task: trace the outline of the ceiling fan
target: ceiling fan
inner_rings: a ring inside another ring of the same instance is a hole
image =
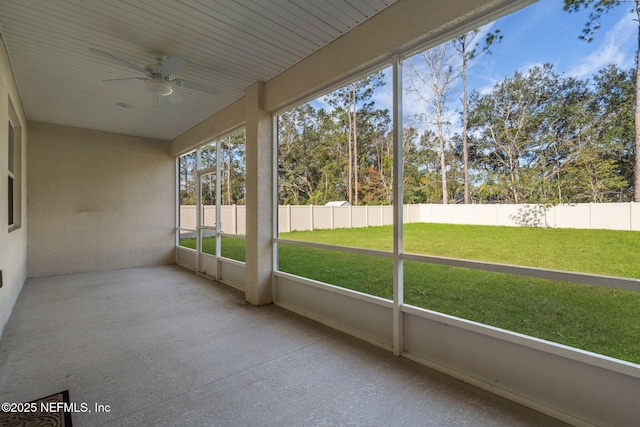
[[[219,89],[209,86],[176,78],[175,74],[186,66],[188,62],[182,58],[174,54],[168,55],[162,52],[152,52],[155,56],[156,62],[142,67],[138,66],[101,50],[90,48],[91,52],[103,57],[114,62],[144,74],[147,77],[138,77],[122,78],[103,80],[107,82],[133,80],[143,82],[146,90],[153,94],[154,109],[158,110],[158,100],[160,96],[164,97],[174,94],[169,99],[173,102],[180,102],[180,98],[174,91],[175,87],[190,89],[214,95],[218,95],[220,93]]]

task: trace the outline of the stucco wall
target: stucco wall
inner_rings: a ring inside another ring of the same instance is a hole
[[[10,68],[4,45],[0,42],[0,269],[2,273],[3,286],[0,290],[0,335],[7,321],[27,275],[27,230],[26,207],[26,170],[27,133],[26,122]],[[8,223],[8,124],[11,104],[13,108],[12,119],[14,126],[21,127],[16,135],[20,135],[21,164],[17,166],[15,173],[19,174],[20,190],[19,217],[16,222],[20,227],[9,232]]]
[[[30,122],[30,148],[28,156],[28,170],[29,187],[28,276],[36,276],[161,264],[174,262],[175,198],[175,160],[168,154],[169,142],[35,122]]]

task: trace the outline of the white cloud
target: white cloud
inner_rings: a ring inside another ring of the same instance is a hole
[[[638,29],[633,13],[628,13],[616,23],[611,30],[607,31],[603,40],[595,51],[584,58],[582,62],[578,64],[568,71],[568,75],[579,78],[587,78],[609,64],[616,64],[624,69],[632,67],[635,59],[631,58],[622,47],[634,42]]]
[[[524,75],[529,75],[529,71],[533,69],[534,68],[538,67],[542,68],[545,64],[544,62],[531,62],[519,68],[518,71]]]

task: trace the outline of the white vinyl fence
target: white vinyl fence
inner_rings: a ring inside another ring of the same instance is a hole
[[[470,205],[452,204],[447,205],[435,204],[416,204],[404,206],[404,223],[424,222],[458,224],[508,226],[529,226],[563,228],[604,229],[640,231],[640,203],[630,203],[591,203],[553,206],[548,208],[540,205],[526,204],[474,204]],[[278,224],[280,232],[391,225],[393,221],[392,206],[350,206],[280,205],[279,209]],[[221,206],[222,233],[246,234],[245,224],[246,215],[245,206]],[[182,205],[180,209],[180,228],[196,229],[196,207],[191,205]],[[216,220],[215,206],[204,206],[203,210],[204,226],[215,227]]]

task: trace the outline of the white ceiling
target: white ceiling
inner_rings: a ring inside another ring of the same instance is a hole
[[[170,140],[181,134],[244,95],[245,88],[255,81],[267,81],[326,44],[353,28],[396,1],[391,0],[0,0],[0,28],[28,120]],[[91,52],[91,48],[101,50],[141,67],[154,61],[153,51],[175,54],[188,61],[188,65],[176,74],[177,78],[219,88],[219,96],[181,88],[176,90],[182,99],[182,103],[172,103],[162,97],[158,112],[154,110],[152,96],[140,81],[102,82],[107,79],[144,76],[136,71]],[[123,108],[117,104],[128,104],[132,108]]]

